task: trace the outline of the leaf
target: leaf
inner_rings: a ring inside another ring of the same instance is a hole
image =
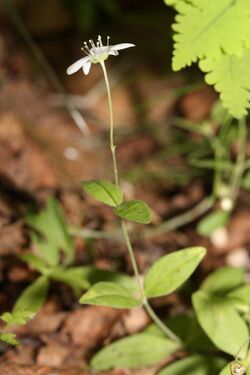
[[[91,266],[85,266],[86,278],[91,286],[92,285],[101,281],[108,282],[112,282],[114,283],[122,286],[129,290],[132,293],[136,292],[138,289],[137,283],[135,279],[135,278],[129,276],[125,274],[104,269],[99,269]]]
[[[2,341],[8,344],[15,346],[19,344],[18,340],[16,340],[16,334],[12,333],[0,333],[0,341]]]
[[[144,283],[145,287],[145,295],[150,298],[153,297],[157,297],[169,294],[175,290],[188,279],[200,262],[205,255],[206,251],[203,247],[194,247],[178,251],[165,256],[156,261],[146,274]]]
[[[123,202],[123,194],[122,190],[112,183],[109,182],[104,180],[93,180],[89,181],[83,182],[83,188],[89,195],[97,200],[110,206],[115,207],[119,205]]]
[[[193,294],[192,299],[199,323],[214,344],[221,350],[231,355],[235,356],[244,343],[247,342],[249,335],[247,326],[245,322],[225,298],[221,298],[209,295],[201,291],[199,291]],[[244,346],[239,354],[240,358],[244,358],[248,349]]]
[[[245,48],[249,48],[250,44],[250,13],[249,0],[213,0],[209,1],[205,0],[193,0],[190,2],[181,2],[178,6],[179,13],[173,28],[176,34],[174,35],[175,47],[173,59],[173,70],[179,70],[186,66],[190,66],[194,62],[205,57],[211,59],[219,60],[222,56],[223,50],[225,54],[234,55],[241,55]]]
[[[178,344],[166,338],[152,336],[147,334],[142,333],[140,334],[136,334],[119,340],[111,344],[97,353],[91,360],[91,367],[97,371],[107,370],[113,368],[133,368],[150,365],[160,361],[167,357],[178,349]]]
[[[166,5],[174,7],[177,11],[178,10],[180,5],[183,3],[188,3],[192,1],[189,0],[164,0],[164,1]]]
[[[249,310],[250,304],[250,284],[247,284],[235,289],[229,293],[227,294],[227,298],[229,298],[233,303],[236,309],[240,310],[238,311],[246,312]]]
[[[44,260],[39,257],[36,256],[32,254],[24,254],[18,257],[25,262],[30,266],[32,267],[41,273],[46,272],[48,268]]]
[[[151,215],[150,210],[147,204],[144,202],[140,200],[130,200],[117,207],[115,210],[115,214],[122,218],[123,219],[139,223],[146,224],[150,223],[151,219]]]
[[[35,233],[32,235],[32,239],[40,250],[43,257],[50,266],[55,266],[59,264],[60,250],[64,253],[65,257],[64,263],[67,264],[72,261],[74,256],[72,239],[70,237],[66,223],[64,219],[62,211],[55,199],[51,198],[47,202],[46,207],[43,211],[38,214],[29,214],[26,219],[28,224],[35,230],[40,233],[40,236]]]
[[[250,305],[250,284],[246,284],[230,292],[227,296],[230,297],[234,298],[234,297],[239,299],[244,302]]]
[[[223,267],[218,269],[207,277],[200,287],[200,289],[208,293],[220,296],[220,295],[224,295],[229,292],[243,284],[245,275],[245,272],[243,268],[235,267]]]
[[[69,285],[77,296],[80,294],[81,290],[87,289],[90,287],[90,283],[87,279],[86,267],[82,267],[80,266],[78,267],[71,267],[66,269],[62,267],[51,272],[49,276],[53,279],[57,281],[65,283]]]
[[[40,276],[31,284],[24,290],[16,302],[13,311],[15,312],[19,310],[26,310],[35,313],[42,307],[44,303],[47,296],[48,288],[49,287],[48,278],[45,276]]]
[[[219,60],[207,59],[202,60],[199,65],[201,70],[206,73],[205,79],[207,84],[215,86],[216,91],[220,93],[220,97],[225,107],[233,117],[240,119],[245,116],[250,105],[250,74],[249,70],[250,60],[250,51],[247,51],[241,56],[223,55]],[[239,21],[240,28],[242,26]],[[249,21],[249,27],[250,25],[250,19]]]
[[[12,312],[7,312],[3,313],[0,317],[0,319],[6,323],[7,323],[8,326],[13,325],[23,325],[27,323],[27,321],[28,321],[34,317],[34,312],[26,310],[16,310]]]
[[[189,375],[213,375],[217,374],[221,370],[223,366],[225,366],[226,361],[220,358],[214,357],[209,357],[201,355],[195,355],[182,359],[178,360],[164,368],[157,375],[184,375],[182,374]]]
[[[223,227],[225,227],[228,222],[229,218],[229,213],[221,210],[222,211],[219,211],[213,212],[204,217],[199,223],[197,227],[197,231],[199,235],[204,236],[209,236],[217,229]]]
[[[142,305],[142,301],[135,299],[127,289],[120,285],[109,282],[100,282],[95,284],[81,297],[79,303],[85,304],[107,306],[118,308],[131,308],[136,307]]]

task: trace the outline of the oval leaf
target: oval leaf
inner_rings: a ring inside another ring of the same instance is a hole
[[[193,295],[192,299],[199,323],[211,340],[218,348],[231,355],[235,356],[244,343],[248,341],[249,335],[247,326],[245,322],[226,299],[209,295],[202,291],[198,291]],[[246,344],[239,354],[240,359],[246,357],[247,348]]]
[[[83,304],[97,305],[104,306],[108,306],[116,308],[131,308],[140,306],[142,303],[142,301],[135,299],[131,293],[127,289],[120,285],[109,282],[100,282],[95,284],[81,297],[79,302]]]
[[[227,225],[229,218],[229,213],[221,210],[222,211],[219,211],[213,212],[204,217],[199,223],[197,227],[197,232],[202,236],[210,236],[215,230],[219,228],[224,227]]]
[[[223,267],[218,269],[206,278],[202,284],[200,289],[208,293],[218,295],[223,295],[231,291],[235,288],[243,284],[244,280],[245,272],[243,268],[235,267]]]
[[[225,366],[226,361],[222,359],[214,357],[208,357],[201,355],[194,355],[189,357],[179,360],[169,365],[160,371],[157,375],[184,375],[182,374],[189,375],[213,375],[218,374],[221,369]]]
[[[150,210],[148,206],[144,201],[138,200],[133,200],[125,202],[124,203],[115,209],[115,214],[122,218],[123,219],[139,223],[146,224],[150,223],[151,219],[151,215]]]
[[[35,313],[42,307],[45,301],[47,294],[49,285],[47,276],[40,276],[30,285],[25,289],[16,302],[14,306],[14,312],[18,310],[26,310]]]
[[[115,207],[123,203],[123,193],[121,189],[112,183],[104,180],[92,180],[90,181],[83,182],[83,188],[89,195],[97,200],[110,206]]]
[[[122,339],[115,342],[98,352],[91,360],[91,366],[95,371],[107,370],[113,368],[134,368],[154,364],[167,357],[178,349],[178,344],[166,338],[154,336],[143,333],[139,334],[136,334]]]
[[[145,293],[148,298],[157,297],[169,294],[178,288],[182,283],[186,281],[193,272],[200,262],[204,256],[206,252],[205,248],[199,247],[194,247],[171,253],[161,258],[151,267],[145,277]]]

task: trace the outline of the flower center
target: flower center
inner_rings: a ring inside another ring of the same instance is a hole
[[[94,40],[89,40],[89,44],[86,42],[84,42],[84,47],[81,49],[90,57],[91,63],[96,64],[106,60],[109,56],[110,47],[109,45],[109,41],[110,37],[108,35],[107,40],[107,45],[105,46],[103,45],[101,36],[99,34],[96,44],[92,41]]]

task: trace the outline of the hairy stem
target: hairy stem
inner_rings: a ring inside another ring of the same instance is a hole
[[[125,221],[121,219],[121,227],[130,258],[134,274],[138,285],[138,289],[140,294],[140,298],[143,300],[143,304],[146,310],[151,318],[154,322],[166,335],[166,336],[175,341],[180,342],[180,340],[160,319],[154,312],[150,306],[145,295],[144,290],[143,284],[141,280],[136,260]],[[99,63],[101,64],[104,76],[107,92],[109,108],[110,124],[110,148],[112,156],[113,170],[115,182],[116,185],[119,189],[119,180],[117,164],[116,155],[116,147],[114,143],[114,129],[113,110],[111,92],[107,73],[105,64],[104,60]]]

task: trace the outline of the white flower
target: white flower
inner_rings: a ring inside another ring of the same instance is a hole
[[[117,56],[120,53],[117,51],[136,46],[134,44],[128,43],[124,43],[113,45],[109,45],[109,37],[107,37],[107,44],[105,47],[102,42],[101,36],[98,36],[98,40],[95,46],[93,40],[89,40],[90,48],[86,42],[84,42],[84,48],[81,49],[88,55],[85,57],[80,59],[70,66],[67,70],[67,74],[71,75],[77,71],[82,68],[85,75],[89,73],[92,64],[101,63],[107,59],[111,55]]]

